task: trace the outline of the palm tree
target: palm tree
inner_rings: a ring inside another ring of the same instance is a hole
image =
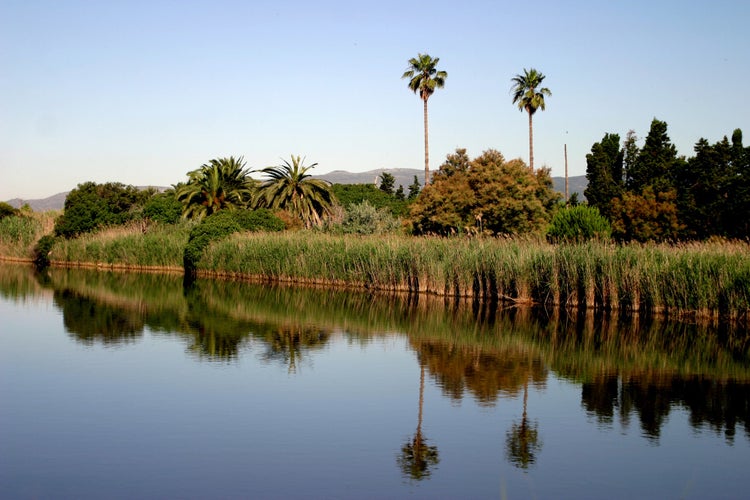
[[[528,388],[528,375],[524,382],[523,412],[521,424],[513,423],[510,430],[506,434],[506,439],[507,455],[512,464],[522,469],[526,469],[535,463],[537,453],[541,450],[542,444],[538,432],[538,425],[534,422],[529,422],[527,412]]]
[[[425,158],[425,186],[430,184],[429,174],[428,122],[428,113],[427,102],[429,98],[437,88],[443,88],[447,74],[445,71],[438,71],[436,68],[439,58],[432,59],[429,55],[420,53],[416,58],[413,58],[408,61],[409,67],[402,75],[402,79],[408,78],[409,82],[408,87],[423,100],[424,132]]]
[[[250,203],[256,187],[256,181],[251,178],[242,157],[236,158],[231,157],[227,158],[214,159],[195,170],[188,173],[189,179],[187,183],[176,188],[177,199],[183,204],[183,217],[199,219],[223,209],[232,209],[245,208]]]
[[[320,225],[323,217],[329,213],[333,204],[334,196],[329,183],[325,180],[313,178],[306,172],[315,167],[317,163],[307,166],[303,165],[304,159],[299,156],[291,155],[291,162],[284,160],[282,165],[267,167],[260,171],[270,177],[262,183],[259,189],[256,206],[286,210],[296,217],[300,217],[306,228],[315,225]]]
[[[546,76],[532,68],[528,70],[524,69],[524,75],[517,74],[512,80],[513,84],[511,90],[513,97],[513,103],[518,105],[519,109],[527,111],[529,118],[529,165],[531,170],[534,171],[533,142],[533,135],[532,118],[537,109],[545,110],[545,96],[551,96],[551,92],[547,87],[538,89]]]

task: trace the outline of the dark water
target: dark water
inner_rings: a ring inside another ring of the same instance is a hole
[[[39,277],[25,267],[3,265],[0,276],[0,498],[747,498],[750,485],[750,342],[743,328],[582,316],[517,309],[504,310],[418,298],[378,298],[364,294],[278,288],[204,280],[185,288],[180,277],[58,270]]]

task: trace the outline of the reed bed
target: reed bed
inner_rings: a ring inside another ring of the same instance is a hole
[[[305,284],[338,285],[393,292],[425,293],[453,297],[468,297],[487,302],[505,301],[618,311],[625,313],[660,313],[746,319],[750,310],[750,243],[723,241],[669,245],[619,245],[596,242],[566,245],[552,245],[538,239],[473,239],[391,236],[355,237],[303,232],[238,234],[210,246],[197,266],[199,274],[224,276],[274,282],[289,282]]]
[[[58,239],[51,250],[50,260],[56,265],[129,269],[154,269],[182,271],[182,263],[183,249],[187,243],[190,229],[189,224],[173,225],[154,224],[145,228],[139,223],[125,226],[120,226],[84,235],[74,239]]]
[[[52,231],[55,217],[60,213],[51,211],[49,212],[32,212],[0,219],[0,257],[9,260],[18,260],[31,261],[34,256],[34,245],[41,236]]]

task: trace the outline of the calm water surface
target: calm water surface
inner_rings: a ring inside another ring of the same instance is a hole
[[[748,332],[735,327],[578,317],[430,301],[315,290],[295,290],[204,280],[185,288],[180,277],[58,270],[39,277],[23,266],[0,266],[0,498],[746,498],[750,482],[750,368]]]

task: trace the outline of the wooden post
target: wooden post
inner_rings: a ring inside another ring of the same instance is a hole
[[[565,169],[565,199],[566,207],[568,204],[569,197],[568,186],[568,170],[567,149],[567,144],[565,144],[564,147]]]

